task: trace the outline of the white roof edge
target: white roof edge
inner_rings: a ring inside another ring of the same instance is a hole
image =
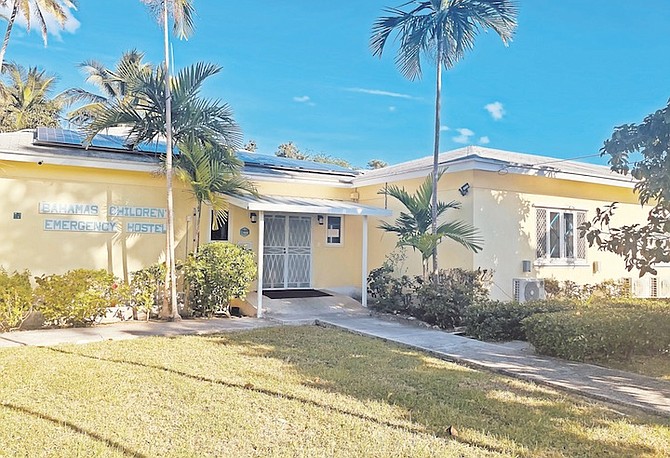
[[[352,202],[313,198],[298,198],[287,196],[265,196],[258,198],[251,196],[239,196],[225,195],[228,202],[233,205],[249,211],[258,211],[288,213],[302,213],[332,215],[375,216],[381,216],[385,217],[392,216],[391,210],[363,205]],[[294,203],[290,203],[289,200],[298,200],[303,202]],[[269,199],[276,200],[276,202],[270,202],[263,199]]]
[[[446,158],[440,161],[439,167],[447,170],[447,174],[463,171],[477,171],[500,172],[504,169],[508,173],[536,176],[546,176],[538,173],[540,164],[522,164],[498,158],[483,157],[475,153],[450,159]],[[403,163],[391,167],[399,170],[390,170],[386,173],[375,173],[371,176],[367,173],[354,178],[353,182],[356,187],[360,187],[381,184],[389,182],[424,177],[432,170],[432,163],[425,162],[427,158]],[[553,178],[633,188],[636,182],[629,177],[621,175],[598,175],[594,173],[572,171],[566,171],[558,169],[554,170],[547,168],[547,172],[553,172]],[[567,162],[588,167],[593,164],[570,161],[557,160],[556,162]],[[440,155],[449,154],[464,150],[469,153],[471,148],[463,148]],[[537,157],[518,153],[500,152],[504,154]],[[551,165],[551,157],[546,158],[550,160],[547,165]],[[412,167],[402,168],[407,165],[413,165]],[[592,165],[598,167],[607,168],[603,166]]]
[[[0,151],[0,160],[5,160],[13,162],[34,163],[39,163],[48,165],[69,166],[116,170],[126,171],[147,172],[154,172],[159,168],[159,164],[143,163],[139,163],[134,161],[120,160],[108,160],[97,158],[75,158],[71,156],[62,156],[46,154],[41,153],[37,154],[13,153],[4,151]]]

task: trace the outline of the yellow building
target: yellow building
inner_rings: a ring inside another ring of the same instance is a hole
[[[29,269],[34,275],[60,273],[73,268],[103,268],[126,280],[134,270],[165,258],[165,182],[159,171],[159,157],[148,144],[138,152],[126,149],[118,137],[100,136],[85,150],[77,134],[63,129],[43,129],[0,134],[0,214],[5,215],[0,226],[4,238],[0,246],[0,265],[9,270]],[[646,215],[637,202],[630,179],[612,173],[605,167],[475,147],[469,147],[442,154],[439,163],[447,169],[439,184],[439,200],[460,200],[464,206],[447,217],[463,220],[480,229],[485,241],[484,249],[475,255],[449,240],[439,245],[440,266],[492,269],[494,273],[493,299],[523,299],[542,285],[534,279],[551,278],[592,284],[608,279],[630,278],[632,291],[639,296],[670,296],[670,278],[666,267],[660,267],[658,277],[638,279],[636,274],[625,271],[622,258],[590,248],[579,238],[575,227],[592,217],[596,208],[618,200],[620,222],[644,221]],[[225,240],[251,248],[257,255],[261,289],[313,288],[326,289],[360,298],[368,271],[379,266],[398,240],[376,228],[381,218],[392,222],[400,210],[398,204],[378,193],[389,184],[403,186],[412,193],[431,171],[432,158],[421,159],[373,171],[357,172],[336,166],[241,152],[245,174],[256,184],[260,197],[229,197],[229,220],[219,231],[211,231],[211,214],[202,219],[202,241]],[[178,259],[193,249],[193,199],[185,185],[175,185],[175,217]],[[411,274],[420,274],[420,258],[410,252],[406,264]]]

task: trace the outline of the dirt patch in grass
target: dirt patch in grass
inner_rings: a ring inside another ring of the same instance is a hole
[[[52,348],[25,348],[0,350],[0,456],[101,456],[368,457],[457,457],[524,456],[528,457],[663,456],[670,454],[670,420],[641,414],[623,413],[536,385],[469,369],[385,342],[318,327],[281,327],[217,336],[144,339]],[[457,437],[449,435],[449,426],[455,426]]]

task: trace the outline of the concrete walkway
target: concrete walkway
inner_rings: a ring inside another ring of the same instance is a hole
[[[150,336],[173,336],[198,334],[208,334],[241,330],[246,330],[277,325],[274,323],[253,318],[235,318],[191,319],[174,322],[150,321],[130,321],[84,328],[53,329],[4,333],[0,333],[0,348],[7,347],[30,346],[50,346],[67,343],[82,344],[110,340],[124,340]]]
[[[340,328],[358,334],[390,341],[429,352],[441,358],[531,381],[585,396],[617,404],[635,407],[654,414],[670,417],[670,382],[657,379],[587,364],[567,362],[563,360],[531,354],[528,349],[514,345],[487,343],[432,329],[424,328],[410,324],[371,317],[330,317],[318,320],[316,324]]]

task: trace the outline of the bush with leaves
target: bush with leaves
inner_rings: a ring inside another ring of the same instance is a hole
[[[537,314],[569,310],[575,308],[575,303],[567,301],[545,300],[521,303],[515,302],[485,301],[474,303],[466,309],[463,320],[467,334],[480,340],[498,341],[515,340],[527,340],[524,328],[521,323],[524,319]]]
[[[156,311],[160,307],[160,303],[163,293],[166,275],[166,268],[165,263],[157,263],[140,270],[133,272],[131,282],[129,286],[130,296],[129,305],[133,308],[135,316],[138,311],[145,312],[147,321],[151,313]]]
[[[416,300],[414,304],[412,314],[427,323],[437,325],[442,328],[453,328],[461,325],[464,314],[471,305],[485,300],[488,296],[487,282],[491,279],[491,273],[487,271],[471,271],[459,268],[440,270],[437,285],[432,282],[421,281],[416,289]]]
[[[229,314],[230,299],[244,297],[248,291],[251,282],[255,279],[257,269],[252,250],[226,242],[213,242],[203,246],[195,256],[190,256],[183,266],[183,272],[189,305],[193,310],[194,314],[202,316],[211,316],[217,313]]]
[[[18,327],[30,311],[32,307],[33,295],[33,290],[30,281],[30,274],[27,270],[21,273],[15,272],[10,274],[2,268],[0,268],[0,331],[6,331]]]
[[[522,323],[529,341],[539,353],[577,361],[604,361],[610,359],[627,359],[634,355],[647,355],[670,354],[670,310],[646,310],[634,308],[618,308],[598,307],[561,312],[537,314],[525,319]]]
[[[552,278],[546,278],[544,281],[545,290],[547,298],[573,301],[577,301],[582,303],[593,302],[599,302],[604,299],[608,299],[625,297],[630,295],[630,291],[628,291],[623,280],[607,280],[597,284],[579,284],[573,281],[568,280],[560,282]]]
[[[73,325],[78,326],[91,324],[97,319],[105,315],[107,308],[128,303],[128,288],[111,274],[104,270],[75,269],[61,275],[53,275],[37,277],[36,281],[38,285],[35,291],[35,295],[37,299],[36,309],[42,313],[47,321],[54,325],[61,326]]]
[[[368,292],[371,296],[370,307],[383,312],[398,313],[409,314],[416,286],[415,281],[410,277],[402,273],[403,271],[402,264],[407,257],[403,251],[393,250],[386,258],[381,267],[372,270],[369,275],[367,280],[368,284]]]

